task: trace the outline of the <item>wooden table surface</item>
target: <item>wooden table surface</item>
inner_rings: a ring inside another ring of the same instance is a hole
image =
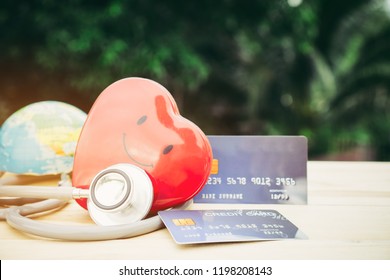
[[[4,221],[0,221],[0,259],[117,259],[135,259],[139,260],[160,259],[204,260],[213,259],[225,260],[244,259],[330,259],[334,260],[347,259],[390,259],[390,162],[321,162],[308,162],[308,197],[309,201],[307,205],[267,205],[193,204],[190,209],[273,209],[278,211],[296,225],[308,236],[308,240],[288,240],[192,245],[177,245],[165,228],[152,233],[129,239],[93,242],[74,242],[42,239],[38,237],[26,235],[11,228]],[[52,223],[92,223],[87,212],[74,203],[70,203],[64,209],[36,218]]]

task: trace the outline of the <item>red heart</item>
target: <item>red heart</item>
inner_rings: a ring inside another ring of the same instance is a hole
[[[180,204],[190,199],[198,193],[206,182],[210,172],[212,156],[211,147],[205,135],[195,124],[181,116],[174,100],[170,93],[161,85],[151,80],[140,78],[127,78],[116,82],[105,89],[93,104],[83,128],[77,146],[74,160],[73,173],[73,186],[87,188],[96,174],[111,165],[119,163],[131,163],[145,170],[153,182],[154,192],[154,198],[151,213]],[[85,208],[87,208],[85,200],[79,199],[78,203]]]

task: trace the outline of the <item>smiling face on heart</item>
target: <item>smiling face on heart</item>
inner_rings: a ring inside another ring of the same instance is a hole
[[[140,78],[128,78],[116,82],[104,90],[94,104],[89,113],[78,142],[73,167],[73,185],[77,187],[88,187],[94,177],[98,172],[111,165],[119,163],[130,163],[144,169],[151,179],[154,187],[154,201],[151,211],[154,212],[180,204],[196,195],[206,182],[210,172],[212,156],[210,145],[205,135],[195,124],[181,116],[173,98],[167,90],[159,84],[151,80]],[[78,200],[79,204],[86,208],[86,201]]]

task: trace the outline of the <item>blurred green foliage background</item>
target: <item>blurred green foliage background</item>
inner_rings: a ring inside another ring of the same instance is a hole
[[[59,100],[75,105],[87,112],[100,92],[111,83],[124,77],[139,76],[153,79],[165,86],[174,96],[183,115],[198,124],[207,134],[260,135],[305,135],[309,139],[309,159],[390,160],[390,0],[384,0],[199,0],[195,1],[153,0],[106,1],[84,0],[57,1],[53,0],[34,0],[24,1],[2,0],[0,4],[0,124],[17,109],[30,103],[42,100]]]

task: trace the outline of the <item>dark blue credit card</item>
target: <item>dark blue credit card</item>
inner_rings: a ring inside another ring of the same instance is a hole
[[[212,243],[227,242],[239,242],[265,240],[292,239],[307,239],[307,236],[285,217],[277,211],[273,210],[170,210],[157,212],[176,242],[180,244]]]
[[[194,203],[229,203],[252,204],[307,204],[307,157],[308,149],[307,138],[300,136],[208,136],[213,152],[213,164],[211,174],[204,188],[194,198]]]

